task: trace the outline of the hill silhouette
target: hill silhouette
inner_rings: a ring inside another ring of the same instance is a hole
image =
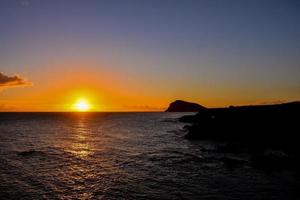
[[[165,112],[196,112],[201,111],[206,109],[205,107],[200,105],[196,103],[187,102],[182,100],[177,100],[173,102],[172,102],[166,110]]]

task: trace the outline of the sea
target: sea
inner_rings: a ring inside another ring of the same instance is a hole
[[[103,113],[0,113],[0,199],[117,199],[192,199],[201,199],[205,200],[220,199],[240,199],[244,200],[273,199],[296,199],[299,186],[298,175],[289,171],[281,171],[267,172],[253,168],[247,164],[247,155],[242,155],[236,159],[244,160],[244,165],[237,167],[228,167],[224,161],[224,155],[209,150],[214,148],[215,144],[208,141],[190,141],[184,138],[184,128],[185,124],[178,121],[179,116],[194,114],[192,113],[165,113],[161,112],[135,113]],[[234,157],[236,155],[225,155]]]

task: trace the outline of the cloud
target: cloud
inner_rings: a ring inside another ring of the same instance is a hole
[[[32,83],[25,79],[17,75],[11,76],[5,75],[4,73],[0,72],[0,89],[15,87],[20,87],[31,86],[32,84]]]

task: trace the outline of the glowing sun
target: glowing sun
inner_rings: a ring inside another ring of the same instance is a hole
[[[89,111],[91,107],[91,106],[87,100],[83,99],[79,99],[74,105],[73,108],[74,106],[74,110],[81,112]]]

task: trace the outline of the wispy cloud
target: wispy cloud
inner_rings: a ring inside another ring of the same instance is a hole
[[[32,84],[32,83],[24,78],[23,78],[18,75],[9,76],[4,74],[5,73],[0,72],[0,90],[2,89],[14,87],[20,87],[31,86]]]

